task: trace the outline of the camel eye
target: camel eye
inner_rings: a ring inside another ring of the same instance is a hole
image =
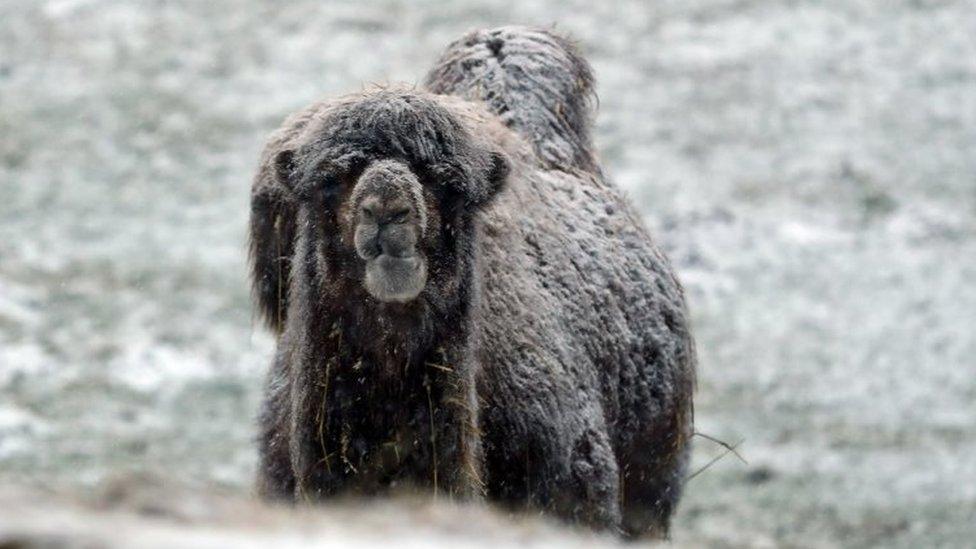
[[[410,213],[410,209],[404,208],[391,213],[389,217],[389,223],[402,223],[407,220]]]
[[[341,179],[331,174],[322,176],[314,187],[319,196],[327,200],[333,199],[339,196],[343,188],[343,184]]]

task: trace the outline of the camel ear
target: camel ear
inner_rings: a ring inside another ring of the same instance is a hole
[[[491,151],[478,171],[468,175],[468,179],[458,189],[466,207],[480,208],[489,203],[499,191],[503,190],[511,170],[509,158],[501,152]]]
[[[487,190],[487,201],[494,197],[497,193],[503,189],[507,182],[511,169],[511,163],[508,157],[503,152],[493,151],[490,154],[490,165],[486,176]]]
[[[293,193],[296,191],[297,181],[294,158],[295,154],[294,150],[288,149],[277,152],[272,161],[275,179],[281,186]]]

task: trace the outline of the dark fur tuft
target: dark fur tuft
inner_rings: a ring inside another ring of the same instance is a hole
[[[252,192],[249,238],[249,252],[251,268],[252,290],[257,306],[258,315],[271,330],[277,333],[282,330],[288,303],[287,284],[290,275],[291,263],[294,248],[296,203],[284,190],[277,183],[257,185]],[[267,174],[259,174],[259,179],[269,178]]]
[[[290,275],[296,229],[297,204],[289,188],[280,181],[281,166],[278,161],[279,155],[293,149],[296,141],[322,105],[316,104],[289,117],[280,128],[270,136],[262,153],[258,170],[251,185],[251,208],[249,224],[249,257],[252,285],[252,293],[257,306],[257,314],[269,329],[279,334],[283,329],[288,303],[287,286]]]

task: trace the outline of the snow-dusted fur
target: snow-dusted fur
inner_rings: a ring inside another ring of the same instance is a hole
[[[262,417],[260,488],[269,497],[323,496],[351,491],[373,493],[395,484],[428,487],[461,495],[485,494],[495,501],[547,510],[565,518],[634,536],[665,535],[680,492],[690,446],[695,354],[680,284],[626,199],[600,172],[589,137],[593,78],[587,64],[567,41],[541,29],[504,28],[474,32],[450,46],[426,79],[425,90],[377,89],[318,104],[290,118],[268,143],[253,189],[251,235],[254,284],[260,310],[280,336]],[[428,284],[414,301],[394,304],[376,301],[362,287],[362,266],[352,251],[350,201],[364,167],[391,158],[408,165],[425,189],[426,236],[418,246],[430,263]]]

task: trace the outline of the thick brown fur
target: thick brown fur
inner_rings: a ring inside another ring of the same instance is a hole
[[[377,493],[404,484],[469,497],[485,494],[494,501],[546,510],[564,518],[633,536],[664,536],[679,497],[690,447],[695,354],[681,287],[625,197],[601,175],[588,135],[593,76],[573,45],[547,31],[512,27],[472,33],[451,45],[428,76],[424,89],[376,89],[317,104],[290,118],[270,139],[252,190],[251,254],[258,309],[279,338],[261,417],[260,492],[275,499],[319,498],[342,493]],[[352,235],[366,223],[355,198],[364,184],[363,170],[393,160],[378,173],[400,173],[423,188],[423,203],[411,207],[416,247],[428,266],[425,287],[414,300],[388,303],[364,287],[364,256]]]

